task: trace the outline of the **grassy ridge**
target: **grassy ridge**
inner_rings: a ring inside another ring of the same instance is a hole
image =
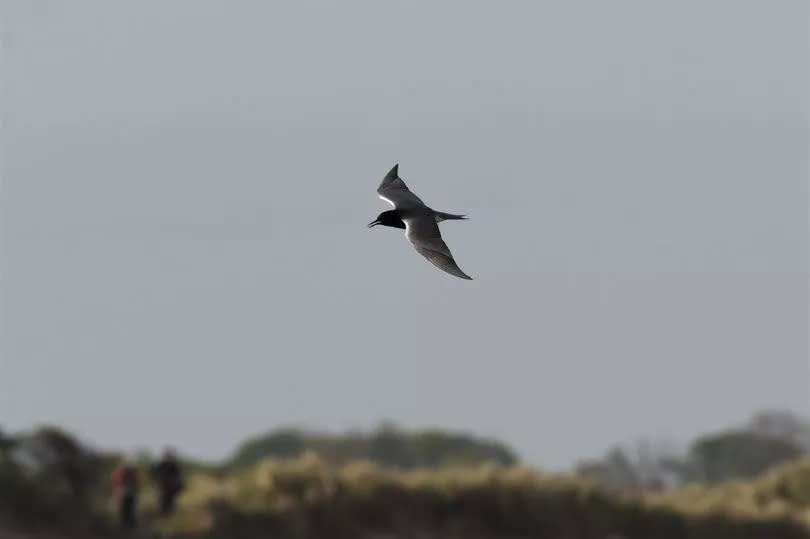
[[[684,513],[700,515],[731,515],[736,517],[765,519],[770,518],[788,518],[802,523],[810,530],[810,458],[804,458],[772,470],[753,481],[732,481],[714,486],[695,484],[669,492],[645,495],[645,500],[648,505],[654,507],[668,507]]]
[[[271,460],[222,478],[200,473],[192,475],[177,516],[159,524],[159,530],[172,537],[262,537],[271,531],[282,537],[354,538],[387,535],[394,537],[535,537],[602,539],[612,534],[629,538],[683,539],[750,538],[804,539],[810,537],[810,523],[807,519],[810,467],[807,460],[778,470],[751,484],[733,484],[710,488],[690,487],[670,493],[640,497],[620,497],[606,494],[589,481],[576,477],[547,476],[531,469],[488,465],[471,468],[399,471],[383,469],[369,463],[356,463],[338,468],[331,467],[312,454],[290,461]]]

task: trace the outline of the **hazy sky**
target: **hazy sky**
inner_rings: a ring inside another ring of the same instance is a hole
[[[2,315],[0,379],[0,427],[13,430],[52,421],[104,446],[160,448],[166,442],[199,457],[224,457],[242,437],[287,423],[327,429],[368,428],[387,417],[408,426],[442,426],[502,437],[530,463],[551,468],[599,454],[611,444],[646,436],[684,442],[696,433],[741,422],[756,409],[779,406],[810,414],[810,366],[808,362],[808,3],[803,1],[579,2],[138,2],[5,0],[2,5]],[[432,207],[470,215],[470,221],[442,224],[443,233],[470,282],[441,273],[416,253],[398,230],[364,227],[387,205],[375,197],[378,182],[395,162],[408,185]]]

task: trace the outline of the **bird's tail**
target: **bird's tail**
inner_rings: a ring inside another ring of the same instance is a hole
[[[467,219],[466,215],[459,215],[447,213],[443,212],[435,211],[435,215],[438,223],[444,220],[462,220]]]

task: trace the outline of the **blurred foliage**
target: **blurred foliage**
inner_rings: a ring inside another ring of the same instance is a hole
[[[693,483],[672,491],[660,493],[648,493],[644,497],[650,505],[670,507],[679,510],[699,514],[754,515],[761,517],[788,517],[810,528],[810,458],[803,458],[775,468],[752,481],[730,481],[713,486],[700,483]]]
[[[624,448],[613,448],[603,458],[583,462],[577,468],[578,472],[598,481],[602,486],[619,491],[660,490],[696,481],[711,484],[716,484],[735,479],[751,479],[770,469],[810,453],[810,427],[807,422],[788,412],[778,411],[767,411],[755,415],[746,425],[741,428],[704,435],[693,441],[685,454],[681,455],[645,443],[639,444],[634,452]]]
[[[603,458],[580,463],[577,468],[577,473],[595,479],[604,487],[614,490],[635,490],[642,487],[639,475],[635,465],[623,449],[613,448]]]
[[[805,452],[810,452],[810,422],[789,411],[781,410],[768,410],[757,413],[753,416],[744,430],[754,434],[773,439],[781,440],[801,449]]]
[[[382,466],[399,468],[438,467],[449,465],[474,464],[491,461],[506,465],[516,464],[518,458],[513,451],[499,442],[440,430],[425,430],[413,432],[406,432],[389,423],[384,423],[371,434],[351,433],[343,436],[312,433],[289,428],[272,431],[264,435],[248,440],[240,446],[226,464],[226,468],[231,471],[251,466],[266,458],[293,458],[311,450],[331,464],[338,465],[357,460],[370,460]]]
[[[690,452],[691,469],[692,479],[713,483],[740,478],[752,478],[774,466],[797,458],[803,453],[802,449],[790,442],[743,431],[731,431],[723,433],[701,437],[693,443]]]
[[[16,529],[37,532],[43,529],[56,529],[83,537],[114,537],[115,533],[108,520],[92,509],[97,499],[93,499],[91,492],[97,487],[100,476],[95,467],[104,461],[102,456],[86,450],[72,437],[63,431],[50,427],[45,427],[31,435],[16,437],[6,435],[0,436],[0,529],[0,537],[6,531],[4,526],[11,526]]]
[[[221,478],[195,473],[180,503],[181,511],[175,516],[160,523],[159,530],[171,537],[259,537],[272,536],[325,538],[344,537],[560,537],[593,539],[611,536],[665,539],[768,538],[810,538],[810,522],[802,523],[806,483],[789,480],[790,489],[782,483],[795,474],[794,467],[784,468],[752,485],[742,484],[719,487],[692,487],[663,494],[646,494],[630,497],[609,494],[582,477],[546,475],[524,467],[502,467],[494,464],[436,469],[388,470],[368,461],[335,468],[311,453],[293,460],[268,460]],[[805,472],[810,471],[807,463],[797,463]]]
[[[514,454],[496,442],[437,431],[406,433],[386,424],[372,433],[343,436],[316,436],[288,428],[244,444],[236,454],[246,461],[221,466],[185,461],[186,485],[175,515],[161,520],[156,513],[156,489],[149,476],[150,454],[143,452],[134,459],[143,480],[140,514],[144,529],[165,537],[222,539],[272,537],[288,538],[457,537],[472,538],[514,537],[694,539],[739,538],[810,539],[810,457],[777,463],[799,453],[796,421],[754,421],[744,428],[697,438],[683,457],[672,456],[665,447],[645,444],[610,452],[605,458],[581,465],[581,475],[548,475],[516,464]],[[58,428],[46,427],[16,436],[0,432],[0,537],[8,529],[36,532],[42,529],[59,530],[59,537],[115,537],[114,513],[109,502],[109,477],[121,456],[94,450]],[[685,484],[678,488],[663,488],[659,479],[675,473]],[[702,480],[753,474],[768,469],[753,479],[708,483]],[[262,458],[268,445],[285,458]],[[712,472],[694,467],[699,461]]]
[[[15,441],[12,454],[16,454],[17,458],[28,464],[30,469],[41,479],[52,485],[56,489],[66,489],[78,503],[89,503],[92,489],[102,478],[113,462],[110,458],[84,446],[70,434],[54,426],[43,426],[30,435],[19,438]]]

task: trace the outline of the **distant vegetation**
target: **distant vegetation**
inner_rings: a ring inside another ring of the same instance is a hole
[[[73,438],[58,429],[44,428],[24,443],[32,450],[21,463],[11,455],[23,443],[21,439],[0,434],[0,537],[4,537],[4,526],[25,530],[61,530],[74,532],[79,536],[90,538],[112,530],[109,520],[97,511],[98,504],[91,498],[98,490],[101,483],[102,457],[81,447]]]
[[[659,489],[695,482],[714,484],[736,479],[751,479],[776,466],[793,460],[810,452],[810,423],[789,412],[779,411],[771,411],[758,414],[742,427],[701,436],[694,440],[685,455],[674,454],[649,442],[642,442],[631,448],[613,448],[603,458],[582,463],[577,467],[580,474],[594,478],[602,485],[613,490],[628,491]]]
[[[236,451],[226,464],[226,468],[232,471],[251,466],[267,458],[295,458],[308,451],[315,452],[328,463],[337,465],[359,460],[373,461],[381,466],[407,469],[416,468],[433,468],[457,465],[471,465],[490,462],[506,466],[516,464],[518,459],[515,453],[500,442],[478,438],[465,434],[436,430],[426,430],[406,432],[391,424],[384,424],[371,434],[358,433],[343,435],[318,434],[294,429],[280,429],[246,441]]]
[[[178,515],[159,524],[159,529],[172,536],[197,538],[264,537],[360,538],[383,537],[462,537],[469,538],[538,537],[596,539],[611,537],[670,539],[801,539],[810,537],[805,501],[810,493],[810,462],[801,462],[754,483],[630,497],[608,494],[586,479],[570,476],[548,476],[527,468],[484,465],[464,469],[393,471],[363,462],[334,469],[312,454],[290,461],[269,461],[220,479],[203,474],[195,476]]]
[[[290,429],[274,431],[243,443],[229,460],[215,466],[187,465],[188,479],[178,514],[166,520],[156,519],[154,490],[148,480],[142,498],[142,519],[163,536],[199,539],[270,537],[355,538],[458,537],[486,539],[500,537],[558,537],[581,539],[627,538],[686,539],[751,538],[810,539],[810,457],[802,457],[810,444],[806,422],[782,411],[760,414],[743,427],[699,437],[683,455],[672,455],[643,443],[634,450],[615,448],[604,458],[580,465],[580,475],[548,475],[518,465],[514,451],[495,441],[436,430],[408,432],[386,424],[372,433],[331,436]],[[0,535],[10,529],[58,529],[62,538],[114,537],[115,532],[107,501],[109,475],[119,456],[92,450],[59,428],[47,427],[29,434],[0,435]],[[146,455],[140,465],[145,479],[148,460]]]

